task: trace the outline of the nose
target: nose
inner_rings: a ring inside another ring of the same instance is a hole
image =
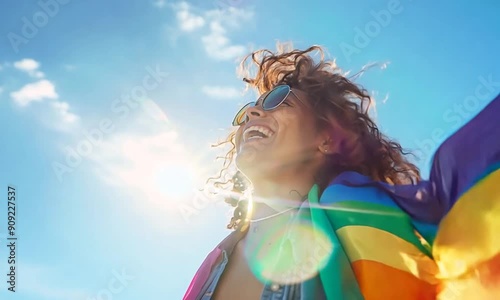
[[[258,106],[252,106],[248,108],[247,107],[246,115],[248,119],[248,120],[253,118],[260,117],[264,117],[266,113],[265,112],[260,105]]]

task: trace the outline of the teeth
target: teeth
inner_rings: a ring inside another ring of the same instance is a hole
[[[253,131],[257,131],[264,135],[266,138],[271,137],[274,133],[270,130],[265,127],[259,126],[251,126],[244,131],[243,136],[245,141],[250,139],[259,138],[264,138],[258,135],[250,136],[250,134]]]
[[[264,137],[258,136],[253,136],[248,138],[247,139],[247,140],[254,139],[261,139]]]

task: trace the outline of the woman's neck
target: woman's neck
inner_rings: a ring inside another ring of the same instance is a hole
[[[309,162],[294,168],[281,168],[275,169],[271,172],[252,172],[252,170],[246,174],[251,181],[252,185],[252,199],[247,218],[250,222],[249,229],[255,229],[259,227],[258,232],[268,229],[272,229],[287,221],[294,212],[296,212],[306,198],[310,190],[316,181],[315,176],[320,167],[319,165]],[[262,220],[257,222],[252,222],[252,220]],[[263,175],[263,173],[270,176]]]
[[[307,196],[308,193],[314,183],[313,179],[300,178],[302,179],[281,178],[280,182],[268,180],[263,180],[253,181],[252,208],[250,219],[261,219],[293,207],[298,208]]]

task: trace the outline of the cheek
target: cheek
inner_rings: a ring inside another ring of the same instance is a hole
[[[283,132],[282,141],[287,144],[294,143],[303,144],[315,139],[316,134],[316,130],[312,121],[308,118],[304,118],[304,116],[294,116],[294,118],[287,119],[286,122],[282,122],[283,128],[282,126]]]

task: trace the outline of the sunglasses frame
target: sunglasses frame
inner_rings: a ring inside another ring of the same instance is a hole
[[[237,121],[242,114],[246,114],[246,110],[250,107],[254,106],[260,99],[262,99],[261,106],[263,110],[267,111],[272,110],[280,106],[287,98],[290,94],[291,92],[300,102],[300,98],[295,94],[290,86],[286,84],[282,84],[276,86],[270,91],[265,94],[261,95],[257,100],[258,101],[253,101],[246,104],[237,112],[233,120],[232,125],[235,126],[240,126],[245,123],[248,117],[245,118],[245,121],[241,122],[238,123]],[[264,106],[266,100],[270,94],[278,88],[285,86],[289,89],[288,90],[286,94],[277,104],[272,107],[266,108]]]

